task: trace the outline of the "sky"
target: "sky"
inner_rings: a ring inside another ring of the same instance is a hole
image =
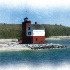
[[[7,23],[11,24],[12,23],[17,24],[21,24],[24,20],[25,16],[26,17],[30,18],[28,19],[31,20],[32,23],[37,22],[40,24],[56,24],[60,25],[61,24],[65,26],[70,26],[70,0],[0,0],[0,23]]]

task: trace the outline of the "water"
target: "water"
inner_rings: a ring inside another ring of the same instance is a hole
[[[19,51],[13,52],[0,52],[0,70],[69,70],[70,66],[70,48],[66,49],[57,49],[43,50],[39,50],[25,51],[21,51],[17,52]],[[58,40],[54,41],[56,40],[52,41],[54,40],[50,41],[49,39],[48,43],[53,43],[65,45],[69,47],[70,47],[70,40]]]

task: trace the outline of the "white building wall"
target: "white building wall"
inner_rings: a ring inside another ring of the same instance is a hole
[[[45,36],[45,30],[33,30],[33,36]]]

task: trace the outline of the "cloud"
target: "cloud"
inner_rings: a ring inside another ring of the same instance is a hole
[[[26,7],[36,8],[40,8],[53,7],[64,7],[69,8],[70,6],[70,0],[0,0],[0,5],[4,6],[15,7],[19,7],[20,8],[25,6]]]
[[[13,8],[17,7],[24,6],[25,2],[25,0],[0,0],[0,5],[2,6],[13,7]]]
[[[13,8],[18,7],[25,7],[23,6],[28,7],[35,8],[39,8],[52,7],[64,7],[69,8],[70,6],[70,0],[0,0],[0,5],[4,6],[15,7]]]
[[[28,3],[29,5],[33,7],[38,7],[36,8],[40,7],[38,8],[47,7],[69,7],[70,5],[70,0],[29,0]]]

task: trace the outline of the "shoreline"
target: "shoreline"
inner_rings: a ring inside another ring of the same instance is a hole
[[[47,40],[65,40],[69,39],[70,41],[70,36],[51,36],[47,38],[44,39]]]
[[[13,46],[4,46],[0,47],[0,52],[7,52],[10,51],[8,52],[15,51],[21,51],[32,50],[30,48],[23,46],[19,45],[15,45]]]
[[[39,50],[49,50],[53,49],[51,50],[57,49],[55,50],[60,49],[65,49],[65,47],[63,48],[60,47],[60,48],[55,47],[57,48],[51,48],[53,47],[44,49],[43,48],[41,49],[37,48],[39,49],[33,49],[25,47],[2,47],[1,49],[0,47],[0,52],[14,52],[19,51],[17,52],[22,51],[26,51]],[[50,46],[49,45],[49,47],[50,47]]]
[[[15,51],[21,51],[32,50],[32,49],[26,46],[25,45],[25,44],[20,44],[18,43],[18,39],[0,39],[0,52]],[[45,41],[50,40],[63,40],[70,39],[70,36],[52,36],[48,38],[45,38]],[[26,44],[26,45],[27,45],[28,44]]]

